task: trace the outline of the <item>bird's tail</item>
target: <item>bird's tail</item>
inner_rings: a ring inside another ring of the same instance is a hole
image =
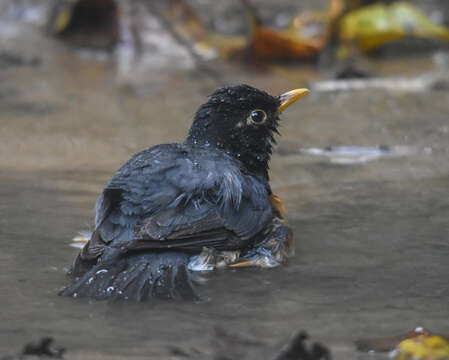
[[[112,262],[100,262],[94,265],[81,276],[74,279],[74,283],[60,292],[60,296],[85,297],[100,300],[121,300],[144,301],[154,298],[167,299],[199,300],[199,298],[192,283],[191,276],[187,268],[189,254],[174,252],[162,252],[160,253],[144,253],[127,256]]]

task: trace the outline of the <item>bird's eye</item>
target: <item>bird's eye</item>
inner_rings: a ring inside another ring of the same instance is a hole
[[[267,115],[265,111],[258,109],[252,111],[251,112],[247,119],[248,124],[254,124],[258,125],[263,123],[267,118]]]

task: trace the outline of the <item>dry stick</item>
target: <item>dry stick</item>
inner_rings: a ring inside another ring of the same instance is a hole
[[[154,6],[153,0],[146,0],[145,3],[150,13],[158,19],[162,25],[170,34],[176,42],[185,48],[194,61],[199,72],[204,74],[211,78],[219,84],[223,83],[221,76],[215,71],[208,66],[204,64],[203,60],[194,49],[191,43],[178,34],[171,23],[166,18],[157,8],[157,6]]]
[[[411,78],[403,77],[377,78],[340,80],[332,80],[318,81],[312,85],[312,90],[319,92],[348,91],[352,91],[366,89],[383,89],[391,91],[418,92],[423,92],[435,88],[444,84],[449,79],[441,72],[434,72]]]

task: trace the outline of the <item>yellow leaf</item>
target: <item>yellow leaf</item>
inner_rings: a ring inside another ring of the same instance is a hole
[[[449,344],[441,336],[435,335],[428,336],[424,335],[421,335],[410,339],[407,339],[399,343],[394,353],[396,354],[396,360],[410,360],[414,359],[437,360],[449,359]]]
[[[342,41],[355,43],[362,51],[369,51],[383,45],[403,38],[407,36],[423,38],[438,39],[445,41],[449,41],[449,29],[443,26],[431,22],[425,14],[415,7],[407,2],[403,1],[387,5],[378,3],[355,10],[349,13],[342,18],[339,26],[339,36]]]
[[[69,23],[71,16],[71,9],[64,9],[57,17],[55,22],[53,26],[53,32],[58,33],[65,29]]]

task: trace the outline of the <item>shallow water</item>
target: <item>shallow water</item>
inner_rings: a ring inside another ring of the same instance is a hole
[[[279,148],[271,163],[272,184],[277,194],[284,200],[297,243],[297,252],[287,265],[273,270],[246,269],[213,273],[199,290],[205,301],[198,303],[109,304],[62,298],[55,295],[67,281],[65,274],[77,251],[68,246],[72,237],[92,225],[92,209],[99,191],[114,171],[135,152],[153,144],[182,140],[196,108],[217,85],[213,80],[188,71],[176,71],[153,84],[150,77],[143,77],[138,85],[125,82],[117,75],[114,63],[79,59],[69,48],[32,32],[5,45],[28,50],[27,57],[39,56],[41,65],[11,66],[0,71],[0,169],[0,335],[0,355],[20,350],[24,342],[46,335],[54,336],[58,344],[68,348],[67,358],[175,358],[170,347],[175,345],[193,357],[210,358],[219,351],[230,357],[271,358],[292,333],[299,329],[306,329],[314,339],[329,345],[337,359],[368,357],[356,352],[353,341],[361,337],[381,337],[405,332],[417,326],[424,326],[436,332],[449,332],[449,260],[449,131],[448,127],[449,93],[442,91],[420,93],[392,92],[367,90],[348,93],[314,93],[284,113]],[[276,94],[300,86],[320,76],[308,65],[289,69],[290,76],[281,76],[275,71],[253,73],[239,66],[217,65],[227,83],[246,82]],[[336,164],[324,158],[302,153],[301,149],[334,146],[374,147],[379,145],[402,146],[413,150],[397,156],[385,156],[366,163]],[[434,64],[429,57],[407,61],[406,76],[431,71]],[[398,69],[397,59],[378,66],[387,72]]]

